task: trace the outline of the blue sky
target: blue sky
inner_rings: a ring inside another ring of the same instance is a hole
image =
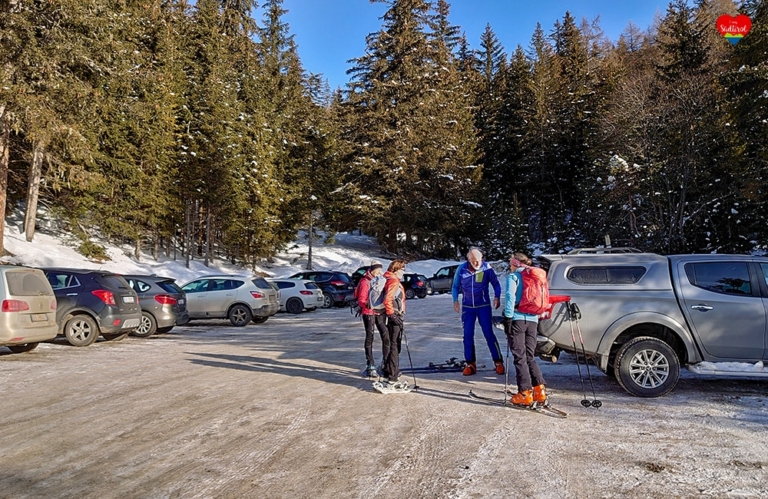
[[[607,36],[615,41],[631,20],[642,29],[650,27],[657,12],[664,16],[669,1],[652,0],[467,0],[448,0],[451,7],[449,21],[465,32],[471,48],[479,49],[480,35],[489,23],[507,53],[512,53],[519,43],[526,49],[538,21],[546,33],[550,33],[556,21],[569,11],[579,22],[583,16],[590,20],[600,15],[600,25]],[[367,34],[380,30],[382,17],[388,5],[380,2],[372,4],[367,0],[284,0],[283,7],[289,11],[284,18],[299,47],[299,54],[306,71],[324,74],[333,89],[350,81],[345,71],[351,67],[347,60],[363,55]]]

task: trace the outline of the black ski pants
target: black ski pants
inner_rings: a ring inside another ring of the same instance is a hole
[[[387,358],[390,348],[389,335],[386,323],[386,316],[382,314],[376,314],[374,315],[362,315],[365,331],[365,341],[364,346],[367,365],[375,365],[373,352],[374,332],[377,329],[381,338],[382,344],[382,361]]]
[[[396,380],[399,376],[399,357],[402,333],[402,320],[393,320],[387,319],[387,325],[389,340],[389,351],[383,363],[385,375],[387,376],[389,380]]]
[[[514,359],[514,365],[516,372],[516,379],[518,392],[523,392],[532,389],[532,387],[545,383],[540,369],[535,359],[535,351],[537,340],[537,329],[538,323],[529,321],[519,320],[511,321],[505,320],[505,331],[508,343],[512,351]]]

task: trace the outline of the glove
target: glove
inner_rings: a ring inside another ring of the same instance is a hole
[[[389,314],[387,315],[388,323],[391,323],[396,324],[402,327],[403,326],[403,322],[402,318],[399,314],[395,313],[393,314]]]

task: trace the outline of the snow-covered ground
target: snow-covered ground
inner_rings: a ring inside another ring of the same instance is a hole
[[[765,381],[717,379],[684,371],[676,390],[661,399],[631,398],[615,381],[592,368],[594,396],[582,364],[579,372],[572,356],[564,354],[555,365],[540,361],[553,403],[570,414],[562,421],[471,400],[467,390],[502,399],[505,377],[495,375],[481,332],[476,333],[477,362],[485,365],[475,377],[447,372],[416,375],[419,389],[408,395],[378,395],[360,374],[364,365],[362,324],[346,309],[327,309],[295,315],[279,314],[264,324],[235,328],[226,321],[192,321],[169,334],[73,348],[62,342],[45,343],[29,354],[0,353],[0,421],[0,497],[333,497],[474,498],[499,497],[765,497],[768,493],[768,401]],[[6,227],[5,246],[14,256],[3,261],[34,266],[100,267],[123,273],[144,272],[168,275],[184,282],[205,273],[246,273],[219,260],[208,269],[197,259],[188,270],[179,259],[132,258],[132,248],[108,247],[111,262],[91,263],[61,241],[67,238],[39,232],[30,244],[13,224]],[[449,295],[410,300],[406,317],[407,341],[399,361],[409,381],[408,366],[422,367],[462,355],[460,316],[453,311]],[[313,250],[314,268],[351,271],[375,258],[387,262],[370,238],[340,233],[333,244],[318,243]],[[257,269],[278,277],[305,268],[307,248],[300,238],[295,246]],[[411,262],[408,269],[430,275],[446,261]],[[600,398],[602,408],[583,408],[581,401]],[[381,358],[379,338],[373,343],[376,360]],[[502,349],[507,350],[504,335],[496,331]]]

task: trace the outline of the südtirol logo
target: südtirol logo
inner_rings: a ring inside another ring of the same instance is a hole
[[[736,45],[742,38],[748,34],[751,28],[751,21],[749,17],[743,14],[737,15],[739,16],[721,15],[716,22],[718,30],[724,38],[729,41],[732,45]]]

